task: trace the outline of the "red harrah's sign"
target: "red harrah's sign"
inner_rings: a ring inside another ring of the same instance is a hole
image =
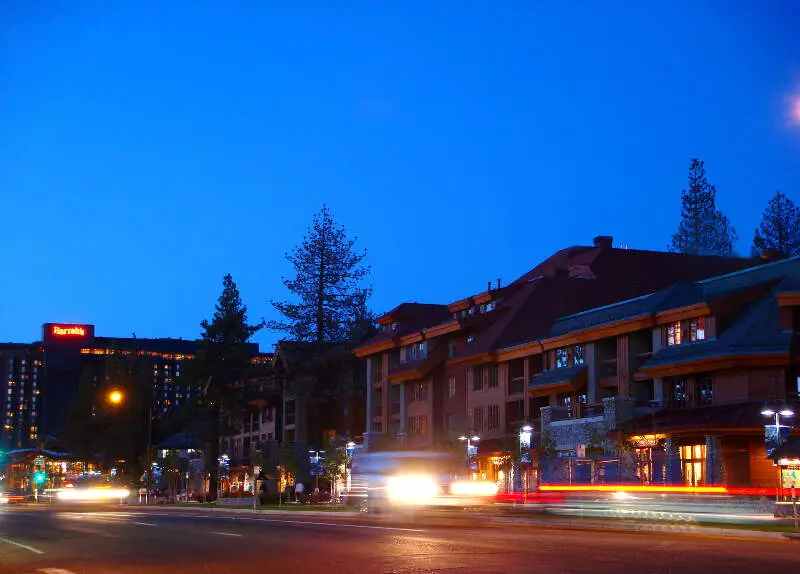
[[[78,326],[66,326],[52,325],[52,334],[56,336],[86,336],[86,331],[84,327]]]

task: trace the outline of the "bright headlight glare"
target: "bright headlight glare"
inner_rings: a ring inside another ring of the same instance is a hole
[[[458,496],[493,496],[497,494],[498,490],[498,486],[494,483],[487,481],[460,481],[452,483],[451,487],[451,494]]]
[[[74,489],[60,490],[57,494],[57,498],[61,500],[84,501],[93,501],[112,500],[126,498],[131,494],[127,489]]]
[[[427,504],[438,495],[438,487],[432,477],[424,475],[414,475],[412,476],[403,476],[391,477],[388,482],[387,488],[387,492],[389,499],[393,504],[414,505],[422,505]]]

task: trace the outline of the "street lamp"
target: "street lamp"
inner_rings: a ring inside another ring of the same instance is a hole
[[[775,448],[779,447],[781,442],[780,423],[780,417],[790,417],[794,415],[794,411],[785,407],[779,410],[766,407],[760,412],[764,416],[770,417],[775,416]],[[776,496],[776,500],[779,500],[782,492],[782,476],[780,468],[778,466],[779,478],[778,485],[779,487]]]
[[[108,401],[112,404],[117,405],[121,403],[123,399],[123,394],[118,390],[114,390],[109,393],[108,397]]]
[[[778,410],[771,409],[767,407],[762,410],[761,413],[764,416],[775,417],[775,421],[776,429],[780,429],[780,417],[792,417],[795,413],[791,409],[785,408]]]
[[[145,504],[149,504],[149,496],[151,484],[152,464],[151,458],[152,428],[152,405],[148,405],[147,426],[147,450],[146,454],[147,460],[147,476],[146,481]],[[121,404],[125,398],[124,394],[118,390],[113,390],[109,393],[107,398],[110,403],[116,406]]]
[[[477,452],[477,447],[472,444],[480,441],[480,437],[476,435],[469,437],[461,435],[458,439],[466,443],[466,455],[468,467],[472,470],[471,465],[470,458],[474,448]]]

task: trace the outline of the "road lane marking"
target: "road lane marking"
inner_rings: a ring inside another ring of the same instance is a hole
[[[224,536],[238,537],[242,537],[242,534],[224,532],[214,531],[210,532],[213,534]]]
[[[251,521],[271,523],[338,527],[343,528],[354,528],[369,529],[420,533],[426,531],[422,529],[372,525],[322,522],[298,520],[281,520],[249,517],[233,516],[222,516],[200,515],[190,514],[182,512],[177,513],[142,513],[151,516],[164,516],[186,518],[192,519],[197,518],[206,518],[218,520],[234,520]]]
[[[154,527],[158,525],[154,524],[155,523],[141,522],[133,521],[130,523],[138,525],[150,526]]]
[[[9,539],[0,537],[0,541],[12,545],[22,548],[37,554],[44,554],[44,552],[40,550],[30,546],[20,543],[14,541]]]
[[[65,569],[55,568],[43,568],[38,570],[38,572],[41,572],[45,574],[74,574],[73,572]]]

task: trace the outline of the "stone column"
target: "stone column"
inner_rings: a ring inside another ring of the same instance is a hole
[[[364,436],[364,447],[365,451],[369,451],[369,441],[372,427],[373,409],[373,394],[372,369],[372,357],[366,357],[366,424]]]
[[[705,483],[708,485],[720,485],[725,483],[723,457],[720,435],[706,435],[705,439],[706,445],[706,472]]]
[[[680,454],[677,443],[674,438],[667,438],[665,441],[665,482],[668,484],[683,484]]]

